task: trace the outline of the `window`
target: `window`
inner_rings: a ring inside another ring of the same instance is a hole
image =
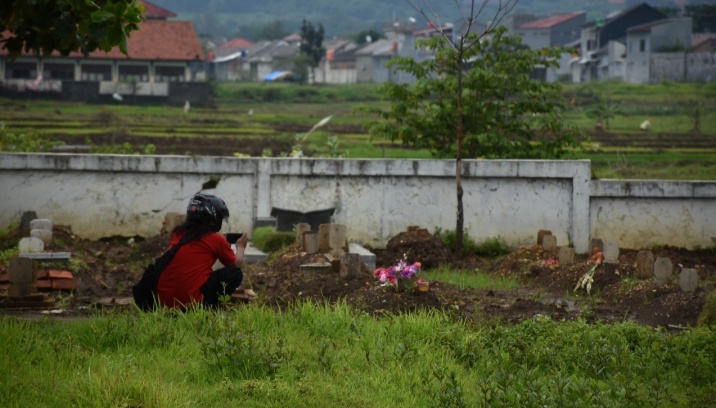
[[[645,52],[646,50],[646,41],[645,39],[641,39],[640,42],[640,46],[639,44],[640,50],[638,51],[642,52]]]
[[[72,64],[50,63],[45,63],[43,67],[44,72],[43,76],[47,79],[74,79],[74,67]]]
[[[19,62],[9,62],[6,66],[6,79],[35,79],[37,76],[36,65],[35,63]]]
[[[83,64],[81,67],[81,80],[86,81],[112,81],[112,69],[111,65],[93,64]]]
[[[184,67],[176,66],[156,66],[155,71],[155,82],[184,82],[185,78],[185,71]]]
[[[119,65],[119,80],[122,81],[148,82],[148,66],[136,65]]]

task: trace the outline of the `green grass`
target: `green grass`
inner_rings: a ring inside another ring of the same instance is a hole
[[[443,283],[449,283],[457,286],[461,289],[494,290],[510,290],[519,288],[519,283],[516,279],[509,277],[498,276],[482,273],[480,271],[456,270],[445,267],[439,267],[434,269],[421,272],[419,277],[430,282],[435,281]]]
[[[377,319],[346,307],[300,303],[278,312],[261,307],[244,306],[216,314],[200,310],[184,313],[160,312],[155,314],[109,313],[82,320],[26,320],[0,316],[0,396],[4,407],[128,406],[161,408],[182,406],[311,407],[359,406],[370,407],[567,406],[574,407],[615,406],[709,406],[716,403],[716,351],[711,330],[693,329],[673,334],[631,324],[587,324],[583,321],[561,323],[538,317],[512,326],[469,324],[437,312],[400,315]]]

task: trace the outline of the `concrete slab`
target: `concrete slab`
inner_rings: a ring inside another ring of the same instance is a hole
[[[251,241],[249,241],[245,250],[244,255],[244,263],[257,263],[265,261],[267,259],[268,255],[252,245]],[[235,245],[232,245],[232,249],[236,249]]]
[[[372,270],[376,269],[376,256],[371,252],[367,249],[361,245],[357,243],[349,243],[349,253],[354,253],[360,255],[360,261],[362,262]]]

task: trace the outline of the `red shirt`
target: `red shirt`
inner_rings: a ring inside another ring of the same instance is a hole
[[[162,305],[169,307],[184,307],[192,303],[200,303],[203,298],[200,288],[208,279],[213,270],[213,266],[218,258],[224,266],[232,266],[236,261],[236,255],[225,237],[217,233],[209,233],[182,246],[160,276],[157,288],[157,295]],[[169,245],[170,248],[178,243],[184,233],[172,234]]]

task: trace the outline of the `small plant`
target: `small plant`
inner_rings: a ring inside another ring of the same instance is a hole
[[[577,283],[574,289],[574,292],[582,288],[586,289],[587,294],[590,294],[593,282],[594,282],[593,277],[595,271],[599,265],[598,264],[594,264],[591,269],[584,274]]]

